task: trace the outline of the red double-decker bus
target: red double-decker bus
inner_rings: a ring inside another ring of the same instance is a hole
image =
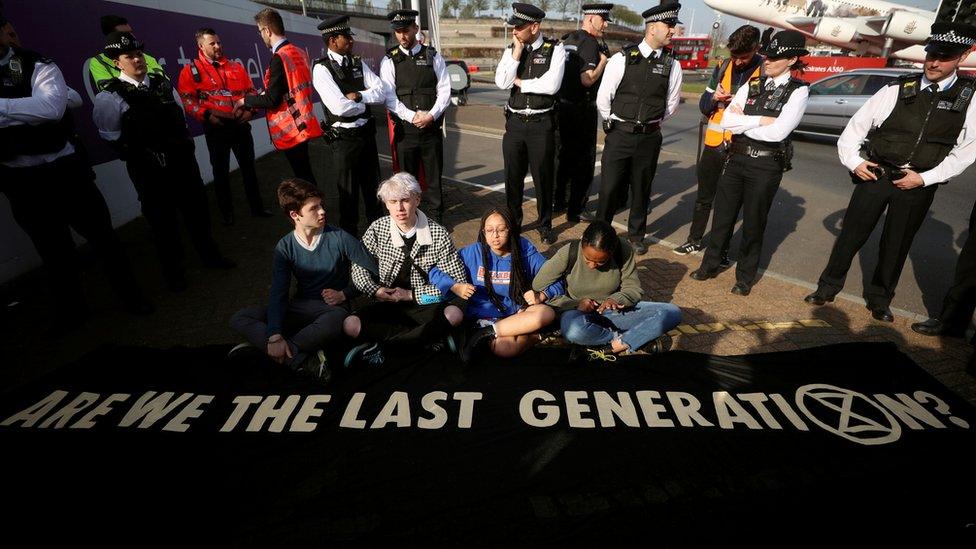
[[[707,35],[687,35],[689,36],[672,37],[670,45],[683,70],[694,70],[707,68],[708,64],[711,47],[711,38]]]

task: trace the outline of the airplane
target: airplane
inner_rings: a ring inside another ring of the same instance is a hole
[[[881,56],[917,62],[925,61],[923,41],[930,35],[930,28],[936,17],[937,12],[878,0],[704,0],[705,4],[717,11],[774,27],[796,30],[823,43],[851,50],[858,56]],[[976,56],[970,56],[962,66],[966,68],[976,68]]]

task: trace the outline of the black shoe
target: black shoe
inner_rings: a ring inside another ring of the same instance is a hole
[[[567,217],[566,218],[568,223],[574,224],[578,224],[582,221],[581,217],[579,214],[571,213],[567,213]]]
[[[870,308],[872,315],[874,319],[885,322],[893,322],[894,318],[892,312],[888,306],[877,306],[879,307]]]
[[[331,373],[325,353],[322,349],[309,354],[308,357],[295,367],[296,372],[320,386],[327,386],[331,378]]]
[[[658,354],[666,352],[671,348],[673,342],[671,336],[664,334],[659,337],[647,343],[639,349],[649,354]]]
[[[543,227],[538,230],[540,239],[541,242],[547,245],[553,245],[556,241],[556,237],[552,229]]]
[[[496,337],[493,326],[488,326],[474,331],[469,337],[460,354],[462,363],[469,363],[480,347],[489,345],[491,340]]]
[[[827,296],[822,294],[818,291],[810,294],[804,298],[804,302],[815,305],[821,306],[827,303],[835,301],[833,296]]]
[[[345,357],[342,365],[347,368],[357,361],[361,361],[366,364],[372,366],[380,366],[386,361],[381,348],[375,343],[364,343],[352,348]]]
[[[226,270],[234,268],[237,266],[236,262],[230,259],[220,255],[215,255],[215,256],[208,258],[203,261],[204,266],[208,268],[215,269]]]
[[[718,267],[718,272],[723,272],[728,269],[732,267],[733,263],[726,253],[722,257],[722,258]]]
[[[717,273],[707,273],[700,268],[690,273],[690,278],[700,281],[703,281],[717,277]]]
[[[222,219],[222,224],[225,226],[231,226],[235,224],[235,218],[233,213],[225,213],[221,215]]]
[[[967,365],[966,369],[966,373],[972,376],[976,377],[976,351],[971,356]]]
[[[274,216],[274,213],[272,211],[265,209],[258,210],[251,210],[251,216],[257,218],[269,218]]]
[[[647,245],[644,243],[643,239],[639,240],[630,240],[630,243],[634,250],[637,255],[643,255],[647,253],[648,249]]]
[[[912,330],[920,334],[928,336],[938,336],[961,337],[965,335],[965,330],[961,330],[951,327],[942,321],[934,318],[924,322],[914,323],[911,326]]]
[[[233,347],[226,356],[226,361],[233,361],[242,360],[248,357],[266,356],[265,352],[249,343],[242,343]]]
[[[737,282],[732,288],[730,292],[735,295],[744,296],[748,296],[751,291],[751,287],[746,284]]]

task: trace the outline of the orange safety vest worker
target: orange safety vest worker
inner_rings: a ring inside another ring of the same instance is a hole
[[[213,62],[200,51],[198,57],[183,68],[179,77],[177,87],[187,114],[199,121],[205,121],[211,112],[232,113],[234,109],[234,102],[253,90],[253,84],[249,75],[240,63],[224,58]]]
[[[721,126],[721,120],[726,106],[719,104],[708,120],[705,133],[704,142],[704,146],[715,147],[720,146],[731,141],[731,132],[723,129]],[[732,65],[731,60],[727,60],[724,64],[724,69],[721,81],[721,87],[729,93],[735,92],[732,88]],[[762,71],[762,63],[759,64],[754,71],[746,81],[760,76]]]
[[[313,85],[307,57],[301,49],[292,44],[288,43],[278,49],[276,53],[282,60],[288,87],[288,93],[280,104],[267,111],[266,117],[272,142],[278,150],[286,150],[306,141],[323,135],[323,131],[314,113],[312,99]],[[264,86],[268,88],[270,77],[270,69],[266,69],[264,76]]]

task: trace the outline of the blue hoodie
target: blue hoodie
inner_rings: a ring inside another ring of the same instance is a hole
[[[484,276],[483,256],[480,243],[476,242],[458,250],[465,267],[468,277],[476,287],[476,291],[468,300],[466,316],[478,319],[503,318],[516,313],[520,307],[510,298],[508,281],[511,273],[511,255],[500,257],[489,251],[489,256],[492,285],[496,294],[502,301],[505,311],[499,311],[490,299],[485,285]],[[529,271],[526,278],[529,285],[526,289],[531,289],[531,282],[547,259],[525,237],[520,237],[520,246],[524,260]],[[430,282],[437,286],[444,295],[449,295],[452,287],[457,281],[436,267],[429,271]],[[545,289],[546,294],[549,298],[566,293],[563,281],[558,281]]]

